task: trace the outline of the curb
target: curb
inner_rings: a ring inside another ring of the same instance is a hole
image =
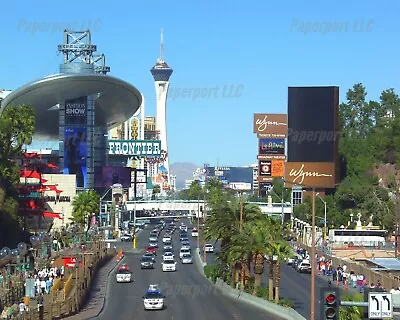
[[[264,310],[268,312],[281,317],[283,316],[290,320],[307,320],[295,310],[291,308],[282,307],[272,302],[263,299],[258,297],[253,296],[243,291],[231,288],[229,285],[225,284],[222,280],[218,278],[217,283],[219,279],[220,284],[214,283],[204,275],[204,268],[205,264],[201,261],[200,251],[197,247],[196,251],[197,253],[195,256],[196,265],[200,274],[208,280],[221,294],[230,298],[240,300],[248,304],[253,306]],[[273,305],[270,306],[264,305],[268,303]]]

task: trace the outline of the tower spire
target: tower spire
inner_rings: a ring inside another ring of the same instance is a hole
[[[163,60],[164,48],[164,41],[163,32],[163,28],[161,28],[160,43],[160,60],[164,61]]]

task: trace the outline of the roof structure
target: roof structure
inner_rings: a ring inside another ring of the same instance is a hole
[[[365,260],[372,264],[376,265],[378,267],[372,269],[376,270],[395,271],[400,271],[400,260],[399,260],[395,258],[373,258],[375,259],[371,259]]]

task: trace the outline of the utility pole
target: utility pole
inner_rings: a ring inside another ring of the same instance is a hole
[[[400,197],[399,191],[399,187],[397,183],[396,184],[396,210],[395,229],[395,257],[397,260],[398,254],[398,250],[399,244],[398,246],[399,235],[400,227],[399,229],[400,219],[400,202],[399,195]]]
[[[197,240],[197,248],[200,249],[200,194],[198,194],[198,205],[197,222],[197,229],[198,233]]]
[[[313,187],[312,190],[312,228],[311,232],[312,232],[311,254],[311,263],[312,267],[311,274],[311,305],[310,312],[311,310],[310,320],[315,320],[315,279],[316,263],[316,259],[315,254],[316,256],[315,243],[315,218],[316,214],[315,205],[315,187]]]
[[[243,192],[241,191],[239,191],[240,201],[240,233],[242,232],[243,228],[243,195],[242,197]]]
[[[203,230],[204,230],[206,222],[206,216],[207,212],[206,207],[206,191],[205,189],[204,195],[204,199],[203,216]],[[203,262],[205,265],[207,260],[205,247],[206,245],[206,239],[204,238],[203,256]],[[203,234],[204,236],[204,233]]]
[[[282,222],[282,228],[284,225],[284,192],[285,190],[284,185],[284,181],[282,181],[282,187],[281,202],[282,219],[281,224]]]

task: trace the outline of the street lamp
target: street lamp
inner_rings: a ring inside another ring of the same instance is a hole
[[[284,223],[284,187],[282,187],[282,192],[281,197],[276,194],[273,190],[273,185],[272,188],[270,188],[269,192],[274,194],[281,202],[281,220],[282,226]]]
[[[325,200],[324,201],[322,197],[321,197],[319,193],[316,193],[316,194],[319,198],[324,204],[324,225],[323,240],[326,241],[327,225],[327,204]]]

